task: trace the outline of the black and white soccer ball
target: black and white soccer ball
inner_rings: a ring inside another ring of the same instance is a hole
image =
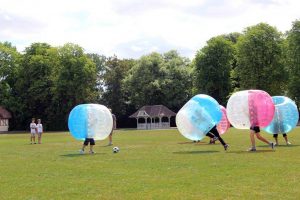
[[[118,153],[120,151],[119,147],[113,147],[113,153]]]

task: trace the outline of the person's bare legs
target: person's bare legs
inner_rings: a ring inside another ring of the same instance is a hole
[[[254,135],[255,133],[252,129],[250,132],[250,139],[252,147],[254,150],[256,148],[255,143],[255,139]]]
[[[109,146],[112,145],[112,137],[113,131],[112,131],[109,136],[109,145],[108,143]]]
[[[83,143],[82,150],[81,148],[82,152],[84,152],[84,150],[87,145],[84,145]]]
[[[285,135],[283,136],[285,140],[287,145],[291,145],[291,144],[288,140],[287,135]]]
[[[41,139],[42,133],[38,133],[38,144],[41,144]]]
[[[278,138],[276,137],[274,138],[275,140],[276,145],[279,145],[278,140]]]
[[[32,139],[34,143],[35,144],[36,144],[35,139],[35,134],[34,136],[33,134]]]
[[[263,142],[269,145],[270,145],[270,142],[260,135],[260,133],[256,133],[256,137]]]
[[[93,148],[94,145],[90,145],[90,153],[93,154],[94,153]]]

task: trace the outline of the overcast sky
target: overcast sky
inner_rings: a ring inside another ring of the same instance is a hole
[[[84,48],[88,53],[96,53],[108,56],[116,55],[121,58],[136,58],[154,51],[162,53],[172,49],[178,50],[181,55],[193,58],[197,50],[204,46],[207,40],[216,35],[234,32],[241,32],[247,27],[261,22],[265,22],[277,27],[279,31],[285,32],[290,29],[293,21],[300,18],[300,1],[296,0],[25,0],[0,0],[0,42],[9,41],[21,51],[34,42],[46,42],[53,46],[60,46],[68,42],[77,44]]]

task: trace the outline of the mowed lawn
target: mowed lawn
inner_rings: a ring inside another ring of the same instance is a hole
[[[199,143],[194,143],[184,138],[176,129],[168,130],[139,131],[135,130],[118,130],[114,136],[114,146],[120,147],[120,153],[112,154],[112,146],[106,146],[108,141],[97,141],[95,147],[96,155],[80,155],[78,151],[83,143],[73,139],[68,132],[56,133],[44,133],[43,138],[43,144],[29,145],[29,134],[0,134],[0,199],[127,199],[253,199],[300,199],[300,128],[294,129],[288,136],[293,145],[286,146],[281,135],[279,135],[280,144],[274,152],[265,144],[257,142],[257,152],[246,152],[250,144],[248,131],[232,129],[222,137],[230,144],[230,148],[226,153],[220,144],[209,145],[207,137]],[[271,135],[262,133],[267,139],[272,139]]]

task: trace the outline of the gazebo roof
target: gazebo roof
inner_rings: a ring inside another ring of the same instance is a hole
[[[9,112],[4,108],[0,106],[0,119],[8,119],[12,118],[11,113]]]
[[[149,106],[144,106],[137,111],[129,117],[131,118],[146,117],[168,117],[175,116],[176,114],[176,113],[172,111],[165,106],[161,105],[147,105]]]

